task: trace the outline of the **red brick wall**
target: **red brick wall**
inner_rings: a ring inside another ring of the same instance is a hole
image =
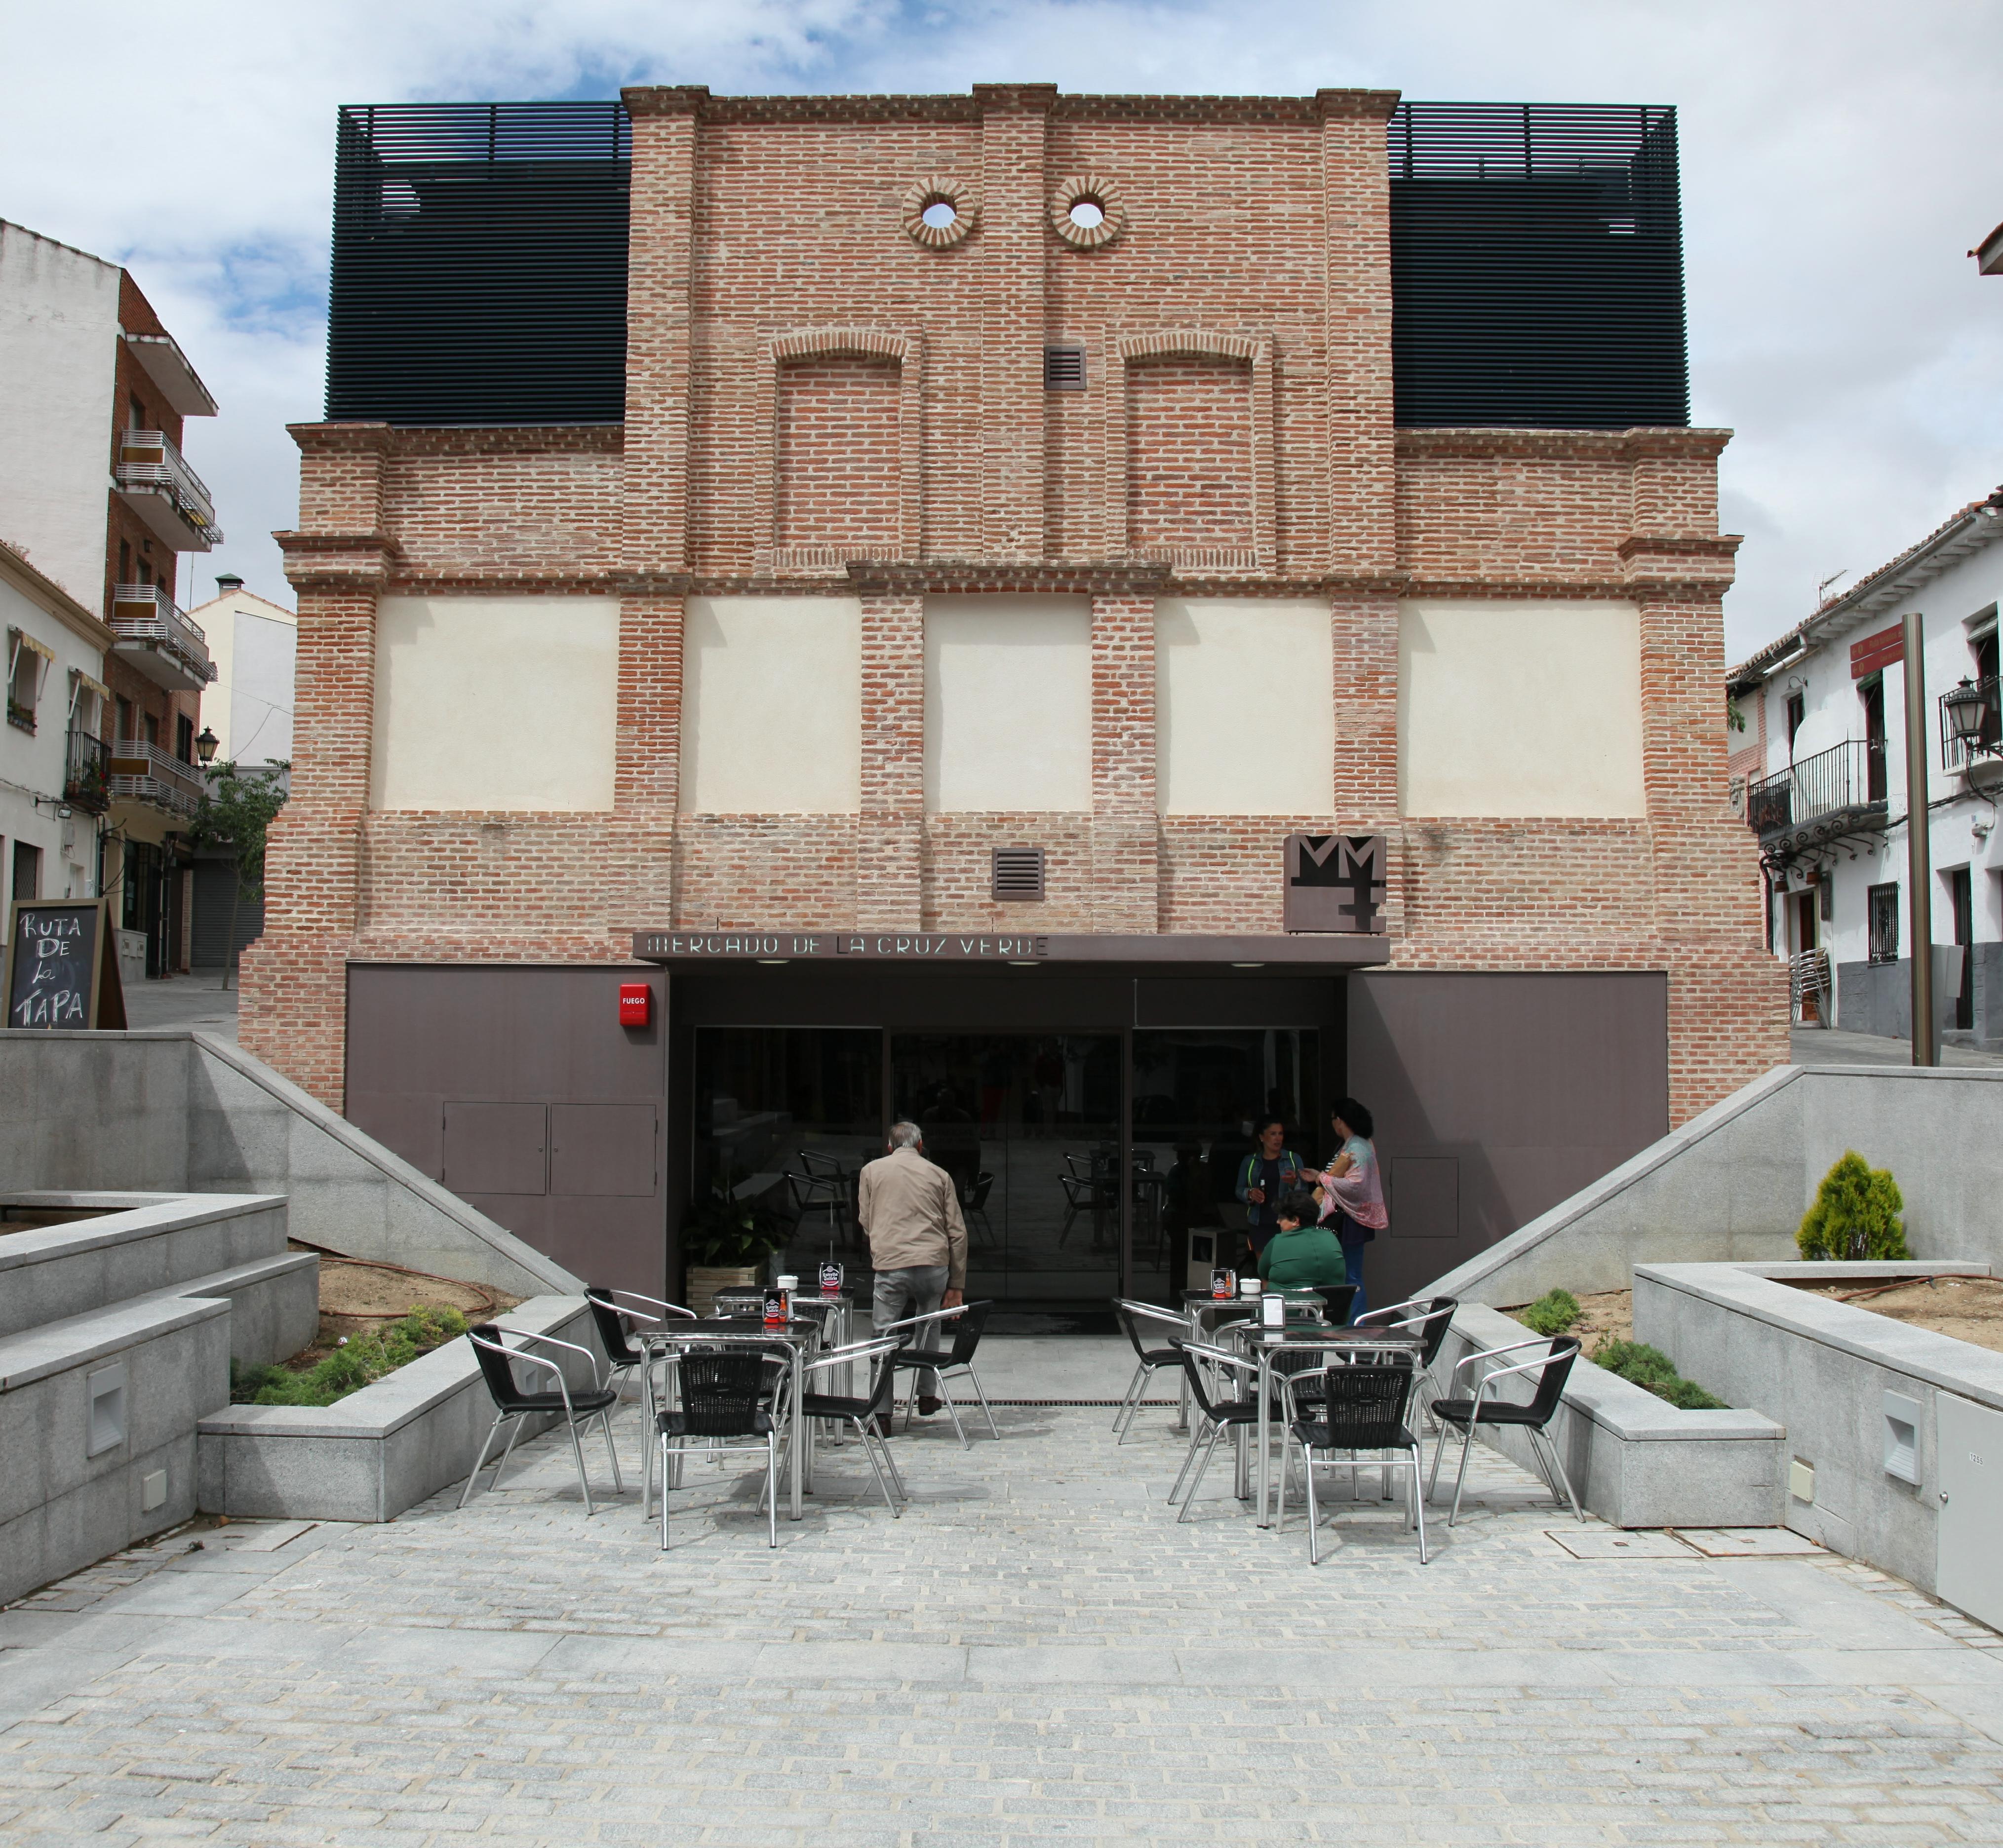
[[[777,473],[778,543],[783,547],[830,547],[854,555],[894,557],[900,536],[900,367],[893,362],[856,354],[836,353],[790,361],[779,367],[777,397]]]
[[[320,1095],[337,1102],[345,958],[611,959],[643,924],[1257,932],[1279,928],[1281,843],[1292,828],[1386,832],[1394,967],[1665,969],[1670,978],[1672,1100],[1680,1120],[1786,1056],[1780,979],[1760,946],[1751,838],[1726,805],[1718,638],[1732,542],[1716,537],[1715,431],[1393,431],[1383,95],[1330,92],[1312,100],[1069,97],[1029,85],[952,97],[713,99],[697,90],[636,92],[627,411],[624,430],[458,432],[303,427],[300,531],[284,539],[302,599],[297,792],[276,833],[267,936],[246,961],[243,1037]],[[598,815],[370,815],[367,805],[374,601],[381,591],[502,592],[617,588],[622,612],[614,807]],[[1641,605],[1648,814],[1627,820],[1402,821],[1397,812],[1397,602],[1410,596],[1627,597]],[[855,580],[863,604],[861,805],[854,816],[680,813],[681,616],[687,594],[825,592],[857,550],[904,562]],[[1324,596],[1334,630],[1334,810],[1327,816],[1157,816],[1152,596]],[[987,588],[1092,596],[1092,806],[1089,814],[926,814],[923,775],[923,596]],[[1087,173],[1115,186],[1127,215],[1120,236],[1081,251],[1050,229],[1054,189]],[[921,248],[900,227],[907,191],[932,176],[961,183],[978,225],[946,250]],[[988,855],[1008,844],[1045,847],[1049,894],[1040,904],[995,904]],[[1044,393],[1040,349],[1057,338],[1085,344],[1088,390]],[[1131,568],[1136,549],[1182,557],[1166,578]]]
[[[1252,372],[1250,365],[1225,360],[1184,358],[1151,359],[1127,368],[1127,514],[1130,547],[1148,557],[1192,547],[1249,548],[1253,544]]]

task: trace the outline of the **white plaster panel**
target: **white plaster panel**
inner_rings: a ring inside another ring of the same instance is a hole
[[[0,539],[25,552],[35,566],[89,610],[99,610],[103,598],[107,495],[113,424],[120,269],[15,225],[0,223],[0,405],[4,405],[10,439],[0,447]]]
[[[927,598],[925,613],[925,801],[932,812],[1088,811],[1092,802],[1090,605],[1084,597],[990,596]]]
[[[860,602],[844,596],[690,598],[686,613],[680,806],[687,812],[737,814],[856,812],[860,806],[862,624]]]
[[[1625,601],[1495,600],[1412,601],[1400,604],[1399,721],[1400,812],[1414,816],[1625,817],[1645,814],[1638,610]]]
[[[1334,672],[1330,611],[1327,602],[1306,599],[1164,599],[1156,603],[1158,801],[1162,813],[1318,816],[1330,813],[1334,803]]]
[[[613,804],[619,610],[616,598],[466,596],[384,597],[378,609],[371,803],[377,809],[548,811],[610,809]]]

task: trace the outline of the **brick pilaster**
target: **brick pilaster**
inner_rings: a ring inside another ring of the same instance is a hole
[[[1389,182],[1384,127],[1397,102],[1397,93],[1323,90],[1316,97],[1321,111],[1323,212],[1325,225],[1324,276],[1328,568],[1340,571],[1378,571],[1393,568],[1396,547],[1396,470],[1393,424],[1392,310],[1389,243]]]
[[[1721,600],[1691,589],[1640,596],[1644,765],[1657,931],[1669,970],[1671,1121],[1680,1123],[1788,1057],[1785,969],[1764,950],[1757,845],[1752,830],[1730,811],[1727,798]]]
[[[924,807],[924,602],[921,596],[870,594],[862,599],[862,737],[861,798],[856,850],[855,924],[862,928],[917,929],[921,923]]]
[[[1334,821],[1339,830],[1352,833],[1383,833],[1391,860],[1387,869],[1386,929],[1393,937],[1402,933],[1405,911],[1403,845],[1398,784],[1399,617],[1397,598],[1386,592],[1338,592],[1331,599],[1334,711]]]
[[[1157,815],[1155,607],[1152,597],[1095,596],[1092,601],[1091,648],[1092,750],[1092,928],[1100,931],[1152,932],[1159,928],[1160,910],[1159,828]]]
[[[292,797],[270,830],[265,934],[243,959],[239,1039],[332,1108],[343,1106],[346,955],[359,924],[363,874],[360,844],[371,779],[377,602],[389,567],[387,548],[364,537],[280,534],[299,599]]]
[[[1042,358],[1045,323],[1045,151],[1048,114],[1057,93],[1054,85],[976,85],[974,93],[982,112],[981,229],[981,415],[982,438],[981,555],[990,560],[1035,560],[1044,555],[1044,415]]]
[[[699,116],[708,93],[704,86],[627,89],[623,94],[633,121],[628,275],[623,536],[624,562],[632,570],[679,571],[688,565],[694,211]]]

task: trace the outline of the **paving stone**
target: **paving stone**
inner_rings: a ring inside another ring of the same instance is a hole
[[[1910,1672],[2003,1702],[2003,1641],[1885,1575],[1831,1556],[1728,1565],[1684,1548],[1647,1559],[1556,1515],[1533,1479],[1478,1450],[1466,1514],[1423,1567],[1395,1510],[1338,1502],[1321,1567],[1309,1567],[1298,1500],[1282,1532],[1257,1529],[1217,1465],[1187,1523],[1165,1503],[1182,1449],[1158,1415],[1116,1448],[1098,1411],[1002,1409],[1005,1438],[963,1451],[936,1423],[896,1440],[915,1498],[900,1521],[886,1517],[854,1445],[823,1455],[820,1491],[768,1549],[753,1472],[694,1463],[672,1510],[675,1549],[663,1556],[631,1491],[586,1520],[567,1447],[544,1438],[519,1452],[505,1488],[456,1510],[456,1486],[393,1524],[314,1532],[232,1573],[169,1541],[107,1563],[26,1601],[0,1666],[66,1648],[53,1622],[97,1625],[89,1675],[0,1733],[0,1827],[7,1843],[183,1836],[247,1847],[365,1837],[376,1848],[460,1840],[890,1845],[1250,1842],[1433,1844],[2003,1843],[2003,1745],[1898,1679]],[[1743,1574],[1804,1570],[1856,1636],[1909,1619],[1933,1647],[1891,1651],[1832,1643],[1821,1619]],[[153,1613],[119,1639],[101,1616],[135,1603]],[[619,1429],[629,1459],[639,1438],[630,1410]],[[1592,1542],[1574,1558],[1550,1535]]]

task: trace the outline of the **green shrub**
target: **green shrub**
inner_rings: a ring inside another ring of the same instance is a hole
[[[379,1331],[357,1335],[309,1369],[297,1372],[282,1367],[241,1368],[232,1363],[232,1401],[268,1406],[326,1406],[380,1378],[426,1352],[466,1332],[467,1321],[458,1310],[421,1306]]]
[[[1797,1245],[1803,1259],[1812,1260],[1901,1260],[1910,1256],[1900,1214],[1903,1209],[1903,1196],[1889,1169],[1870,1169],[1858,1153],[1847,1150],[1823,1179],[1816,1199],[1797,1232]]]
[[[1518,1312],[1517,1319],[1537,1334],[1550,1337],[1566,1332],[1577,1322],[1583,1312],[1576,1297],[1562,1288],[1554,1288]]]
[[[1602,1342],[1589,1357],[1596,1364],[1651,1392],[1681,1410],[1725,1409],[1725,1402],[1680,1375],[1669,1357],[1653,1346],[1630,1340],[1610,1340]]]

